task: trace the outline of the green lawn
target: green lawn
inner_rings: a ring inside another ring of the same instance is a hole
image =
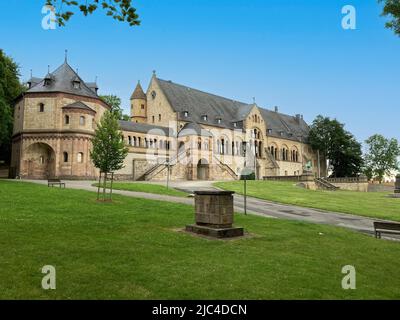
[[[335,227],[251,216],[236,215],[236,222],[250,232],[253,237],[230,241],[210,240],[176,231],[193,221],[193,208],[185,205],[131,198],[115,195],[113,203],[97,203],[95,193],[79,190],[52,188],[34,184],[0,181],[0,299],[213,299],[367,299],[400,298],[400,243],[374,239],[366,235]],[[55,265],[57,272],[57,289],[52,291],[41,290],[41,268],[45,265]],[[341,268],[346,265],[354,265],[357,271],[357,290],[344,291],[341,287]]]
[[[298,187],[292,182],[256,181],[247,181],[247,195],[276,202],[320,209],[330,211],[347,213],[364,216],[382,219],[387,219],[396,221],[400,221],[400,199],[391,198],[387,197],[388,192],[373,192],[367,193],[351,191],[326,191],[318,190],[316,191],[308,190]],[[222,182],[214,184],[220,188],[234,191],[243,195],[243,181],[234,181],[232,182]]]
[[[113,189],[118,190],[122,190],[138,192],[152,193],[157,194],[174,196],[181,197],[187,197],[188,195],[187,193],[180,191],[170,187],[168,189],[166,186],[154,184],[144,183],[122,182],[113,182]],[[98,186],[98,183],[94,183],[93,186]],[[107,185],[110,186],[109,182]]]

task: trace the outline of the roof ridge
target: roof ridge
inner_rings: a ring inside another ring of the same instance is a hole
[[[227,100],[231,102],[234,102],[245,105],[251,105],[251,103],[247,103],[233,99],[232,99],[225,97],[212,93],[211,93],[201,90],[184,85],[173,82],[170,80],[166,80],[156,77],[157,80],[161,81],[175,85],[192,90],[205,94],[210,95],[215,97],[220,98]]]

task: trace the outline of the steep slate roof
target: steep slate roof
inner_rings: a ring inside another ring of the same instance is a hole
[[[194,135],[198,136],[211,137],[213,136],[210,132],[204,129],[198,124],[194,122],[190,122],[185,124],[178,134],[179,137],[190,136]]]
[[[277,137],[304,142],[307,140],[309,132],[309,127],[305,121],[300,117],[295,117],[277,112],[260,108],[260,111],[267,126],[267,130],[269,129],[268,135],[270,136]]]
[[[173,131],[171,128],[160,126],[142,123],[135,123],[130,121],[126,121],[120,120],[119,122],[120,128],[121,130],[126,131],[142,133],[148,133],[159,134],[160,130],[165,136],[173,136]]]
[[[145,100],[147,99],[146,95],[143,90],[140,84],[140,82],[138,82],[134,91],[132,94],[130,99],[141,99]]]
[[[179,113],[179,119],[200,124],[205,124],[227,128],[234,129],[233,123],[246,119],[255,104],[248,104],[225,98],[181,85],[168,81],[157,78],[155,78],[174,111]],[[283,114],[258,107],[267,127],[268,131],[267,135],[298,141],[305,142],[308,136],[309,128],[307,124],[302,118]],[[205,121],[201,117],[206,114],[209,120]],[[221,124],[216,123],[218,118],[221,118]],[[184,117],[184,112],[188,112],[188,116]]]
[[[229,128],[233,128],[233,122],[238,121],[238,109],[247,109],[248,104],[243,103],[232,100],[181,85],[168,81],[157,78],[156,79],[159,85],[175,112],[179,112],[179,118],[182,120],[196,122],[200,124],[205,124]],[[209,120],[205,121],[201,117],[206,114]],[[188,117],[183,116],[185,111],[188,112]],[[221,120],[221,124],[216,123],[219,117]]]
[[[27,93],[46,92],[60,92],[69,93],[77,95],[95,98],[99,98],[96,92],[87,85],[79,76],[69,65],[66,61],[60,66],[54,72],[47,74],[45,78],[50,77],[52,80],[50,85],[44,86],[44,78],[37,83],[25,92]],[[74,79],[80,81],[80,89],[75,89],[72,82]],[[37,80],[39,78],[32,78]]]
[[[36,85],[42,81],[42,79],[37,77],[32,77],[26,82],[31,84],[29,85],[32,87]]]
[[[77,101],[77,102],[72,103],[61,108],[64,109],[80,109],[90,111],[95,113],[97,112],[82,102],[81,101]]]

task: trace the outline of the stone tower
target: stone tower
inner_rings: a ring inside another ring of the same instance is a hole
[[[138,82],[137,86],[132,94],[130,99],[131,103],[131,120],[132,122],[141,123],[147,123],[147,98],[140,84],[140,82]]]

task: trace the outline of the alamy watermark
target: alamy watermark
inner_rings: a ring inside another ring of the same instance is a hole
[[[50,265],[44,265],[41,271],[42,271],[43,275],[44,273],[45,275],[42,279],[41,285],[44,290],[50,290],[48,289],[55,290],[56,288],[56,270],[54,266]]]
[[[44,7],[43,5],[41,12],[44,16],[42,19],[41,24],[43,29],[46,30],[55,30],[56,28],[56,12],[54,7],[50,5],[45,5]]]
[[[345,274],[345,276],[343,277],[341,285],[344,290],[355,290],[356,288],[356,270],[354,266],[350,265],[347,265],[342,268],[342,274]]]
[[[342,18],[341,24],[343,29],[346,30],[355,30],[356,28],[356,10],[354,6],[350,5],[347,5],[343,7],[341,11],[344,16]]]

